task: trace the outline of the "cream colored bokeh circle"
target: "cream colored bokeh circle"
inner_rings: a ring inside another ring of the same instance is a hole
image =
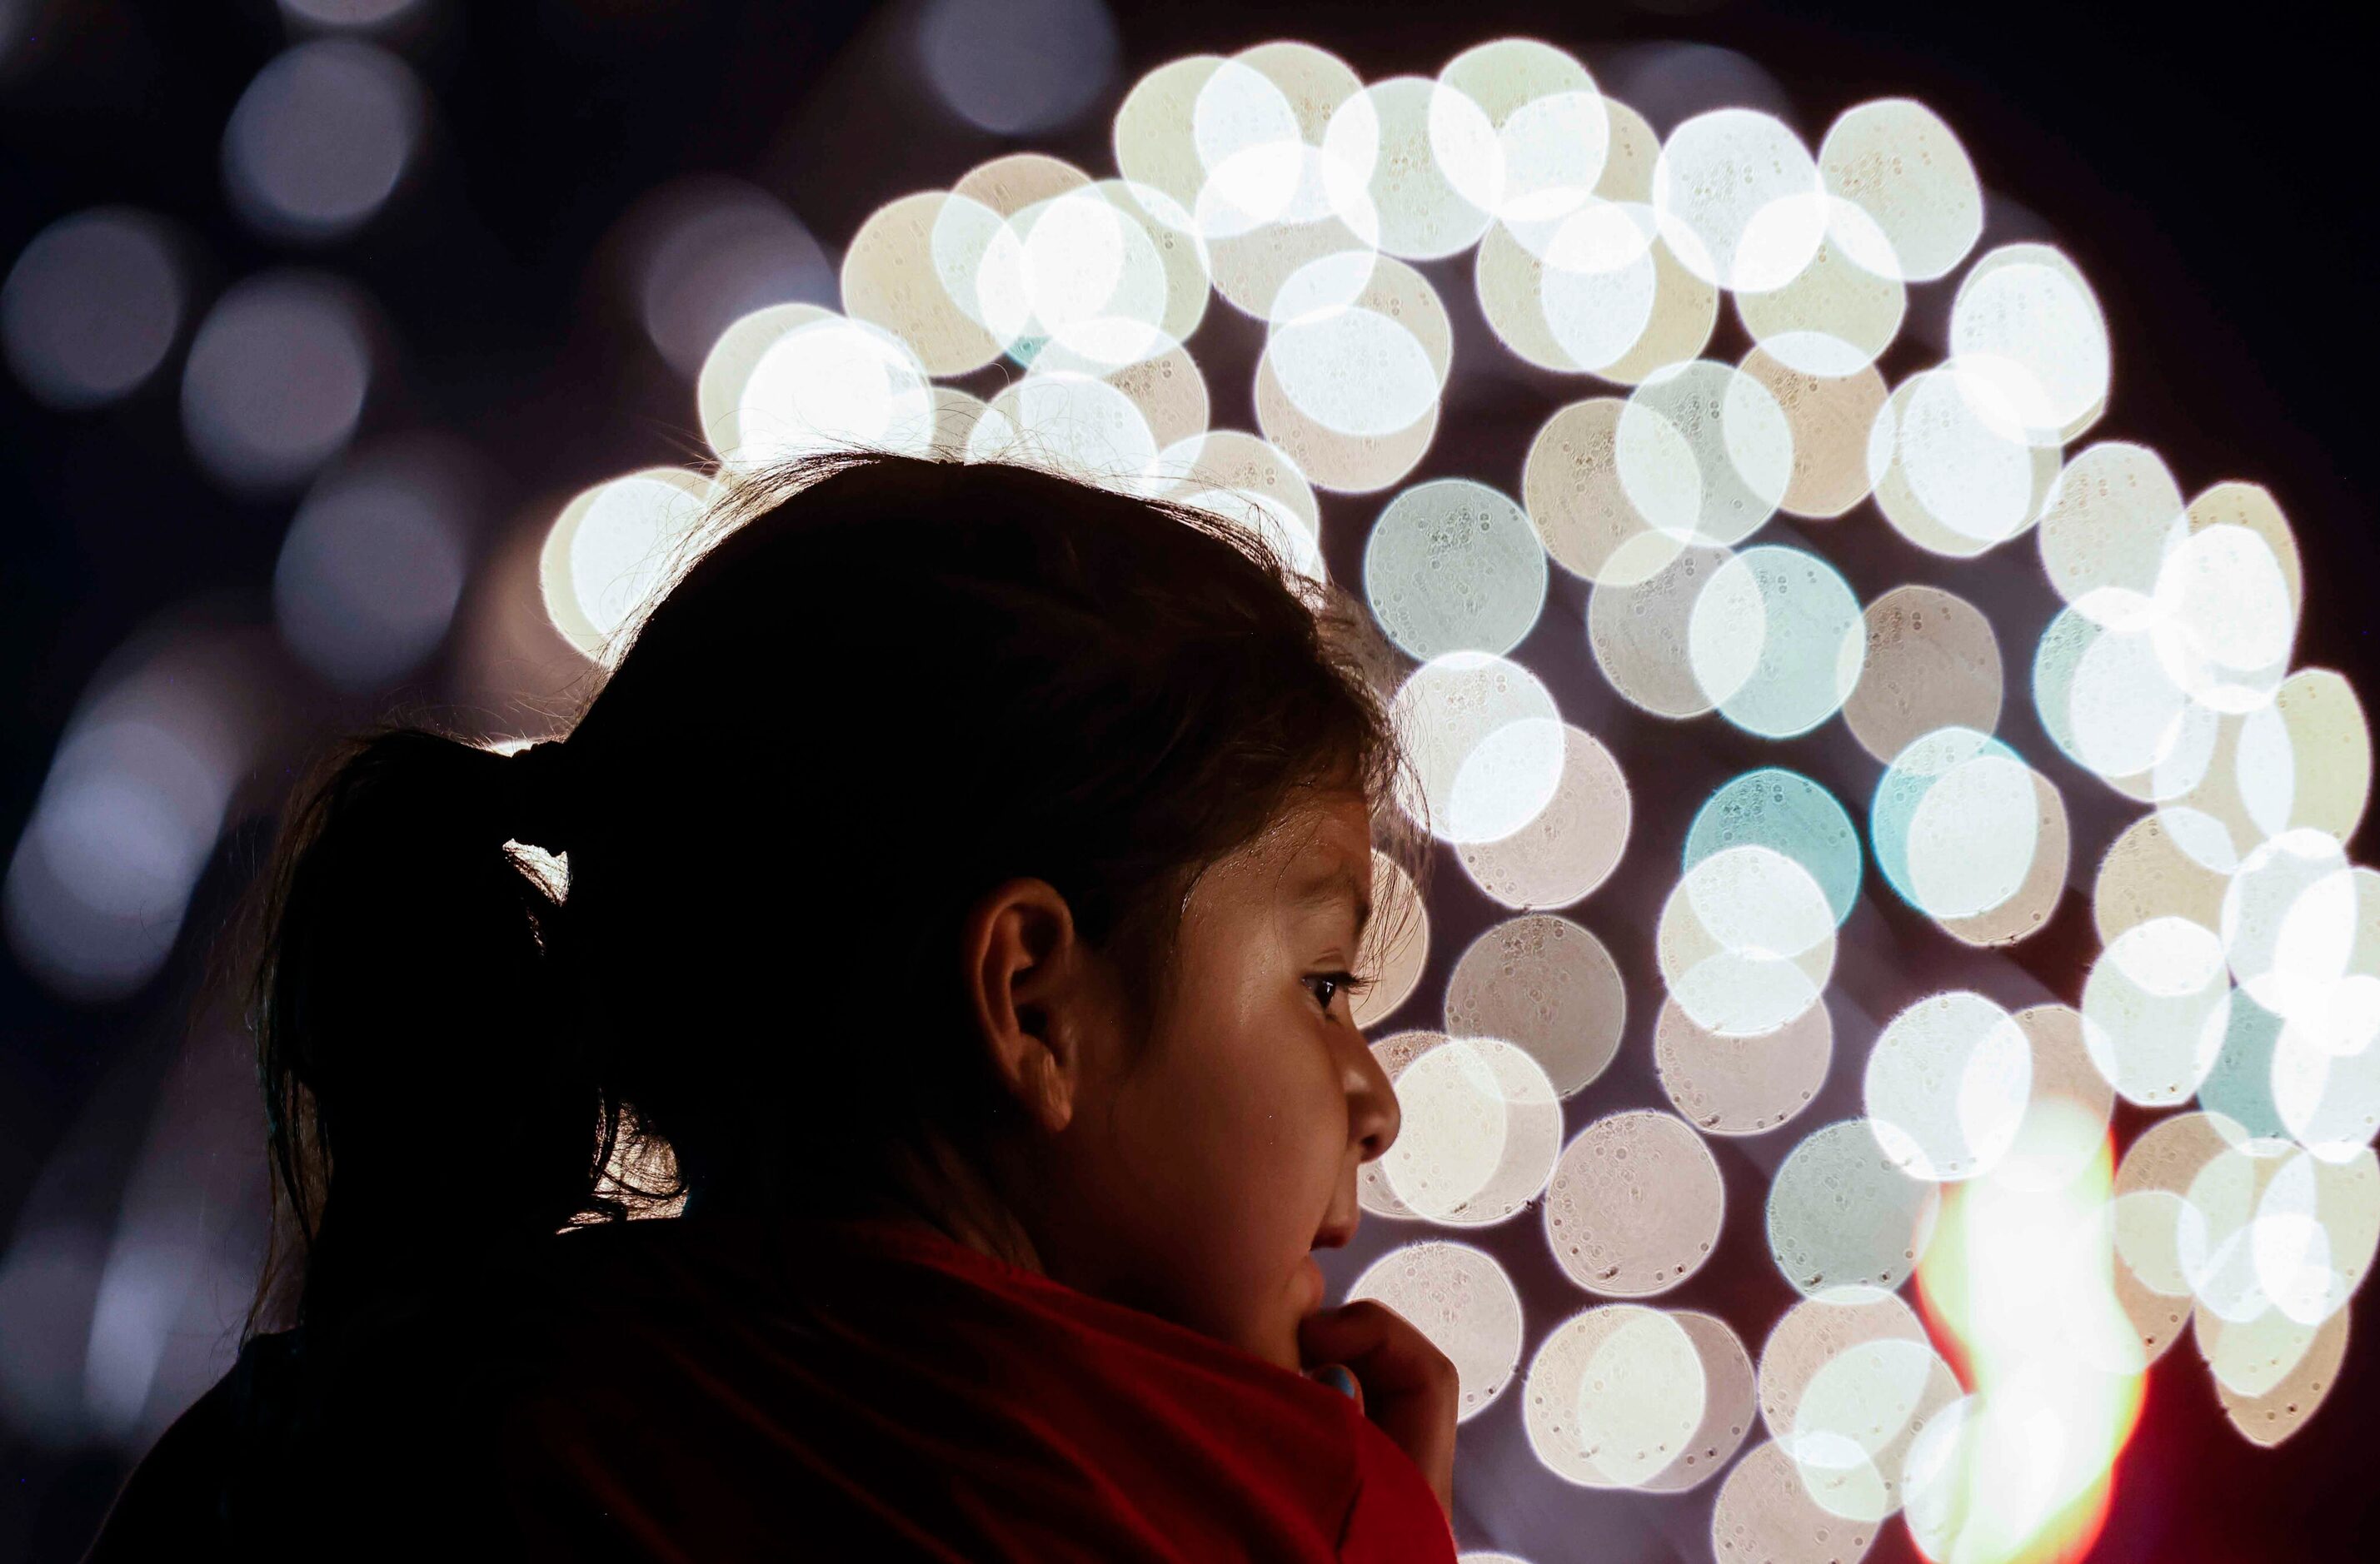
[[[1626,1022],[1626,993],[1618,967],[1600,940],[1580,925],[1549,914],[1532,914],[1498,923],[1482,933],[1459,958],[1446,986],[1445,1027],[1452,1036],[1496,1037],[1524,1049],[1544,1068],[1559,1097],[1569,1098],[1601,1074],[1618,1050]]]
[[[1642,1297],[1668,1291],[1706,1262],[1718,1237],[1726,1201],[1717,1163],[1700,1137],[1674,1115],[1644,1109],[1609,1114],[1588,1126],[1563,1149],[1548,1188],[1545,1209],[1546,1237],[1559,1265],[1582,1288],[1606,1296]]]
[[[1564,907],[1580,901],[1603,884],[1621,858],[1630,832],[1633,808],[1631,790],[1610,751],[1590,733],[1564,723],[1561,776],[1550,801],[1524,825],[1495,841],[1456,843],[1458,860],[1483,892],[1504,906],[1524,909]]]
[[[1455,1365],[1459,1386],[1457,1422],[1467,1421],[1498,1399],[1517,1371],[1523,1344],[1523,1316],[1520,1300],[1505,1269],[1490,1255],[1470,1245],[1444,1241],[1427,1241],[1388,1252],[1365,1269],[1349,1287],[1345,1301],[1379,1300],[1420,1330]]]

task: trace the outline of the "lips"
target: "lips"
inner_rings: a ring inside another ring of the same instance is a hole
[[[1360,1219],[1360,1214],[1352,1214],[1343,1219],[1326,1222],[1317,1232],[1310,1247],[1315,1249],[1342,1247],[1352,1241],[1357,1231]]]

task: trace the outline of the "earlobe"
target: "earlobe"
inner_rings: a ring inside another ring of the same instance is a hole
[[[1033,1091],[1032,1110],[1037,1125],[1047,1133],[1054,1134],[1063,1130],[1071,1121],[1073,1091],[1071,1083],[1054,1053],[1044,1047],[1033,1053]]]
[[[1008,880],[978,901],[965,922],[963,943],[964,978],[978,1037],[997,1085],[1045,1134],[1062,1131],[1072,1119],[1073,1093],[1071,1075],[1078,1050],[1058,1004],[1067,988],[1075,950],[1070,907],[1055,888],[1037,879]]]

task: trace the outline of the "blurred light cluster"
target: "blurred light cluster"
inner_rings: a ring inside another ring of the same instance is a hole
[[[1454,960],[1440,1024],[1378,1037],[1404,1128],[1360,1184],[1375,1215],[1477,1235],[1535,1206],[1551,1258],[1596,1304],[1556,1323],[1535,1350],[1507,1262],[1475,1242],[1425,1238],[1380,1257],[1352,1286],[1419,1322],[1459,1365],[1466,1418],[1518,1386],[1536,1460],[1568,1484],[1668,1494],[1721,1475],[1709,1545],[1720,1560],[1852,1558],[1898,1513],[1928,1558],[1960,1562],[2048,1557],[2095,1527],[2147,1366],[2190,1326],[2241,1432],[2273,1443],[2318,1405],[2380,1229],[2380,880],[2344,856],[2368,793],[2371,738],[2352,691],[2327,670],[2289,670],[2302,584],[2289,526],[2264,490],[2227,483],[2187,502],[2153,451],[2083,438],[2107,404],[2112,352],[2093,286],[2058,249],[2024,242],[1981,252],[1984,191],[1950,127],[1906,98],[1856,105],[1811,149],[1777,115],[1737,106],[1689,115],[1663,138],[1558,48],[1503,39],[1423,76],[1365,82],[1336,55],[1293,41],[1167,63],[1132,85],[1113,117],[1114,176],[1023,152],[878,209],[843,255],[840,305],[775,304],[720,332],[699,373],[700,420],[724,473],[837,444],[1041,462],[1135,492],[1191,496],[1269,534],[1321,575],[1319,493],[1376,495],[1360,588],[1381,629],[1416,665],[1393,699],[1415,762],[1402,802],[1511,914]],[[1652,1303],[1711,1257],[1727,1204],[1710,1138],[1763,1135],[1794,1121],[1818,1094],[1838,1052],[1827,992],[1870,853],[1887,889],[1961,947],[2002,948],[2045,927],[2070,874],[2067,789],[1999,735],[2010,674],[1994,616],[1949,585],[1910,580],[1864,603],[1821,552],[1755,538],[1776,516],[1826,523],[1865,503],[1944,570],[2033,534],[2059,610],[2034,652],[2030,695],[2058,758],[2144,811],[2103,864],[2095,905],[2105,945],[2078,1008],[1937,991],[1859,1038],[1863,1112],[1804,1131],[1769,1180],[1765,1230],[1778,1269],[1802,1297],[1755,1355],[1723,1319]],[[1557,568],[1587,586],[1581,655],[1633,707],[1781,742],[1840,720],[1876,769],[1861,799],[1778,766],[1747,771],[1701,802],[1654,937],[1662,984],[1654,1061],[1674,1111],[1615,1111],[1566,1136],[1563,1106],[1611,1063],[1630,1010],[1618,963],[1569,908],[1611,874],[1630,837],[1633,793],[1621,766],[1515,652],[1538,628]],[[596,659],[652,596],[703,513],[710,479],[646,470],[580,495],[552,528],[542,579],[554,624]],[[1612,386],[1548,416],[1512,491],[1471,476],[1407,481],[1437,436],[1455,347],[1447,303],[1417,266],[1468,254],[1479,313],[1518,359]],[[1206,370],[1185,348],[1214,300],[1259,324],[1252,431],[1209,428]],[[1357,1007],[1369,1028],[1405,1004],[1429,958],[1430,915],[1384,856],[1381,982]],[[1925,287],[1948,292],[1947,354],[1888,382],[1881,368]],[[2111,1160],[2116,1097],[2180,1112]],[[1739,362],[1706,358],[1724,302],[1751,345]],[[1010,376],[987,401],[948,383],[999,362]],[[1913,1278],[1942,1336],[1902,1297]]]
[[[2338,673],[2291,666],[2304,582],[2289,524],[2265,489],[2227,481],[2188,498],[2155,451],[2090,435],[2109,400],[2113,353],[2092,283],[2051,245],[1982,245],[1985,191],[1951,127],[1907,98],[1852,106],[1812,146],[1767,107],[1717,106],[1654,125],[1551,44],[1505,38],[1421,75],[1366,81],[1342,58],[1297,41],[1170,61],[1130,84],[1112,116],[1113,174],[1019,151],[875,209],[834,261],[772,196],[724,179],[665,188],[627,223],[644,333],[686,376],[715,466],[626,471],[568,500],[519,584],[564,641],[600,668],[685,561],[723,485],[771,461],[843,446],[1026,461],[1231,516],[1323,578],[1324,501],[1368,511],[1356,592],[1411,666],[1391,704],[1414,759],[1397,800],[1502,913],[1453,957],[1437,1024],[1403,1014],[1433,958],[1431,909],[1385,855],[1360,1023],[1398,1090],[1403,1132],[1359,1180],[1366,1210],[1428,1229],[1354,1282],[1415,1320],[1457,1364],[1466,1419],[1512,1391],[1543,1473],[1575,1487],[1676,1494],[1718,1479],[1707,1546],[1719,1560],[1850,1560],[1897,1514],[1929,1559],[1973,1564],[2055,1557],[2097,1526],[2148,1365],[2189,1333],[2242,1435],[2277,1443],[2322,1404],[2380,1234],[2380,875],[2346,855],[2371,788],[2371,733]],[[236,285],[199,320],[182,378],[183,416],[197,459],[236,491],[304,491],[273,580],[284,638],[332,685],[382,688],[445,636],[465,584],[468,481],[434,446],[347,446],[375,374],[367,306],[327,273],[276,269]],[[67,993],[121,993],[162,961],[244,757],[203,715],[211,686],[142,667],[107,685],[76,719],[9,869],[6,906],[16,948]],[[1572,913],[1621,866],[1640,805],[1621,759],[1554,696],[1586,669],[1633,713],[1781,743],[1841,725],[1865,770],[1855,788],[1764,765],[1683,803],[1684,846],[1648,932],[1658,971],[1650,1060],[1670,1108],[1565,1118],[1619,1054],[1632,1000],[1612,952]],[[241,214],[285,242],[322,243],[370,219],[417,158],[425,118],[412,78],[365,42],[304,42],[258,77],[225,132],[225,178]],[[154,219],[103,208],[37,236],[0,290],[7,357],[29,389],[62,407],[121,397],[159,370],[189,308],[175,242]],[[2097,864],[2090,902],[2101,947],[2078,1001],[2018,1008],[1948,986],[1871,1024],[1834,982],[1845,927],[1874,886],[1970,956],[2039,935],[2078,871],[2071,803],[2138,812]],[[955,114],[1003,135],[1057,126],[1095,102],[1117,54],[1111,23],[1089,0],[939,1],[920,13],[920,67]],[[1412,479],[1437,442],[1458,354],[1445,285],[1467,286],[1495,341],[1463,346],[1586,383],[1539,424],[1517,474]],[[1729,1321],[1658,1303],[1712,1259],[1728,1211],[1720,1156],[1790,1125],[1760,1213],[1769,1255],[1798,1300],[1753,1352]],[[1256,429],[1219,428],[1194,337],[1219,309],[1262,339],[1245,375]],[[2009,547],[2037,549],[2047,623],[2024,661],[2009,608],[1960,589],[1975,560]],[[1846,538],[1871,515],[1936,576],[1863,598],[1810,539]],[[1528,1320],[1512,1272],[1524,1242],[1591,1302],[1558,1319]],[[313,26],[375,26],[403,0],[283,0]],[[1939,309],[1938,358],[1888,376],[1919,307]],[[1840,1058],[1858,1082],[1858,1112],[1806,1122]],[[2002,737],[2012,699],[2028,699],[2054,756]],[[1585,599],[1557,649],[1539,633],[1557,586]],[[2164,1115],[2117,1156],[2116,1101]],[[1724,309],[1749,345],[1736,360],[1709,356]]]

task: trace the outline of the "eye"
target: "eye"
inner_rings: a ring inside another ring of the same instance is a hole
[[[1307,975],[1304,981],[1309,985],[1321,985],[1325,991],[1315,992],[1317,998],[1326,1013],[1330,1010],[1334,1000],[1342,992],[1351,999],[1372,986],[1375,979],[1369,976],[1359,976],[1345,970]]]

